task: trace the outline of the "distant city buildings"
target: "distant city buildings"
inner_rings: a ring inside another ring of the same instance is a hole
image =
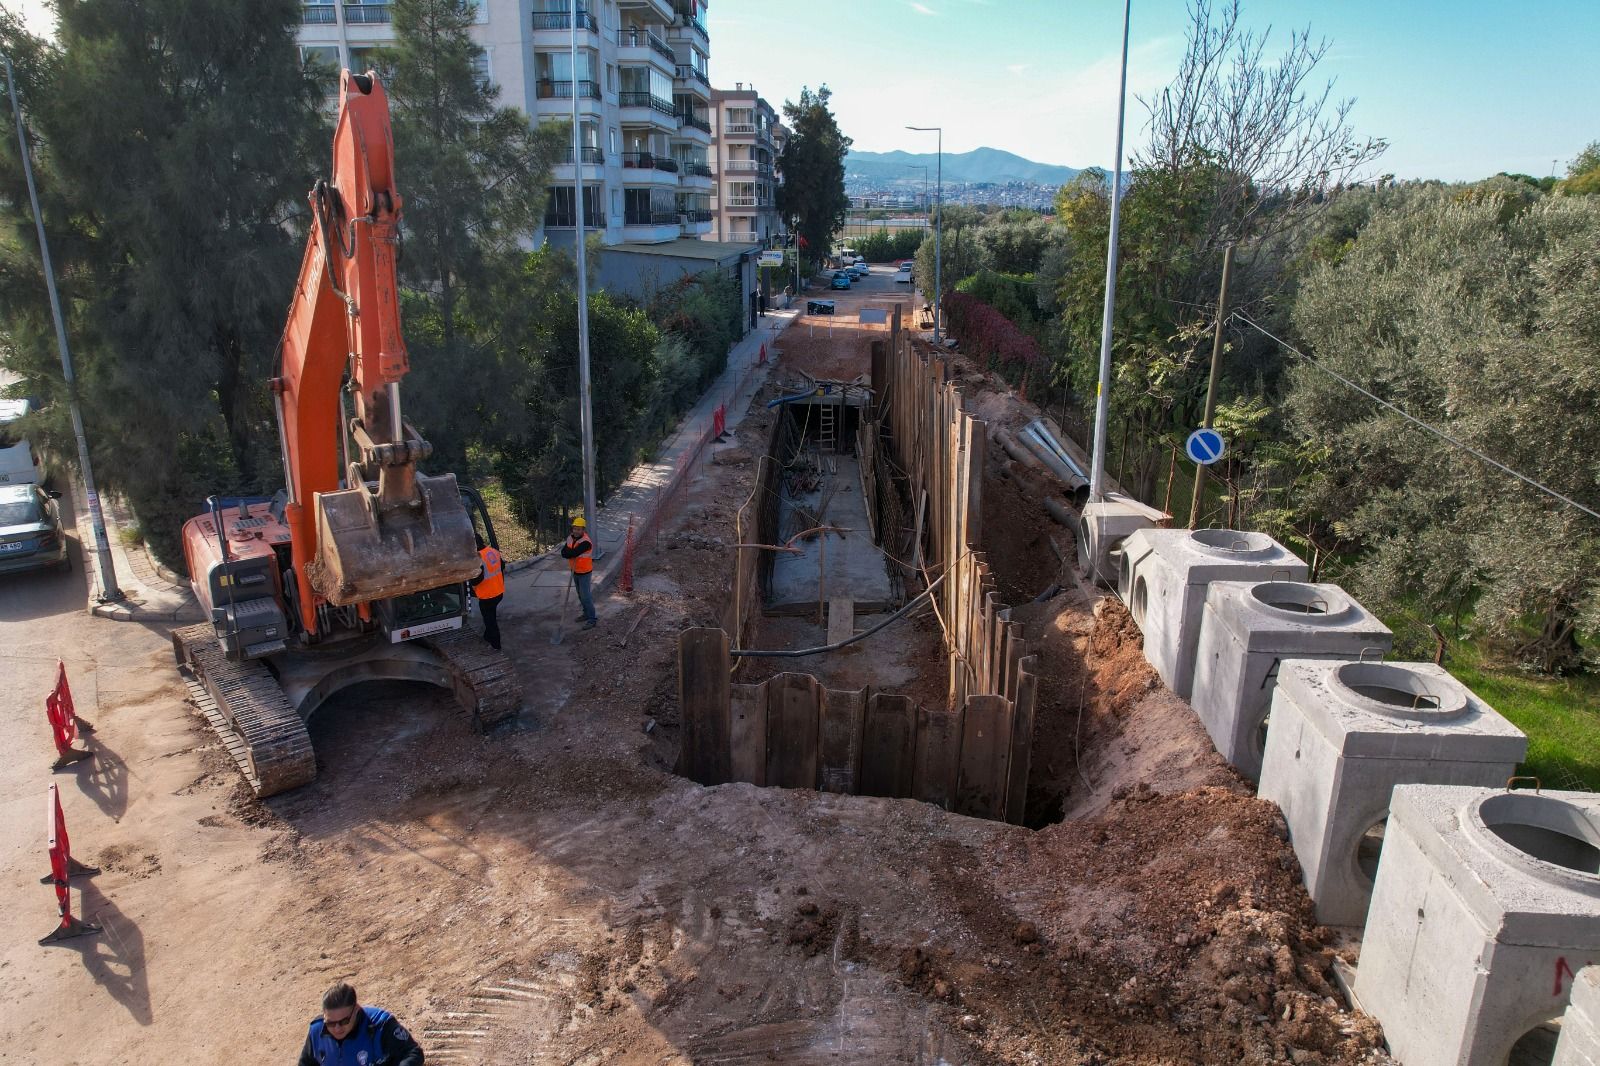
[[[1059,186],[1024,182],[976,183],[944,181],[943,202],[953,204],[1051,210]],[[934,185],[930,182],[926,195],[922,191],[920,177],[909,184],[903,179],[892,182],[875,181],[846,175],[846,190],[853,210],[930,210],[935,198]]]

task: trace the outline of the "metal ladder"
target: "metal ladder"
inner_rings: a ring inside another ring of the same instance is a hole
[[[825,402],[818,405],[819,409],[819,451],[824,453],[837,452],[837,416],[836,405]]]

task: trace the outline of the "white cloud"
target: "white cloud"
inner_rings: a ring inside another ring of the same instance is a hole
[[[1019,75],[1031,68],[1031,64],[1013,64],[1006,67],[1007,70],[1014,75]]]
[[[926,6],[913,0],[908,6],[915,12],[924,16],[935,16],[937,13]]]

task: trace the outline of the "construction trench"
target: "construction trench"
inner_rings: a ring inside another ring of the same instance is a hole
[[[1279,980],[1298,978],[1350,1038],[1334,1046],[1280,1048],[1292,1062],[1380,1060],[1376,1026],[1355,1024],[1368,1004],[1399,1062],[1513,1065],[1553,1062],[1575,970],[1600,948],[1600,803],[1585,795],[1511,791],[1527,738],[1433,664],[1389,663],[1390,631],[1337,586],[1311,583],[1305,563],[1262,533],[1171,529],[1152,519],[1113,543],[1105,570],[1114,594],[1100,601],[1072,566],[1086,496],[1075,449],[1046,418],[1020,423],[1020,405],[954,358],[912,340],[895,311],[871,345],[871,373],[848,380],[801,377],[762,402],[776,412],[735,529],[729,597],[718,626],[683,630],[677,650],[681,741],[674,770],[703,785],[746,784],[921,801],[952,813],[1032,827],[1090,819],[1161,795],[1204,809],[1219,790],[1246,797],[1254,784],[1286,868],[1310,895],[1296,950],[1270,963]],[[1219,981],[1216,998],[1296,1018],[1303,1008],[1236,978]],[[1478,871],[1486,883],[1536,878],[1485,898],[1418,887],[1458,881],[1453,862]],[[1180,948],[1220,935],[1220,923],[1199,921],[1172,935]],[[1505,920],[1508,900],[1536,900],[1525,929]],[[955,378],[990,386],[980,404],[965,400]],[[967,411],[1016,405],[992,426]],[[1566,1043],[1600,1046],[1580,1019]],[[1478,848],[1451,839],[1478,824]]]
[[[319,773],[305,786],[259,802],[183,700],[162,647],[150,650],[150,700],[102,703],[98,734],[121,746],[141,806],[73,831],[126,918],[95,904],[124,943],[143,927],[157,1007],[204,997],[222,972],[256,1008],[240,1023],[252,1041],[304,1034],[304,1005],[344,976],[408,1023],[436,1063],[994,1066],[1377,1063],[1454,1062],[1530,1062],[1571,997],[1566,1034],[1592,1034],[1600,996],[1589,970],[1596,835],[1588,799],[1504,788],[1520,743],[1478,699],[1379,650],[1385,631],[1329,586],[1308,583],[1270,543],[1147,527],[1122,545],[1130,591],[1143,580],[1141,618],[1078,576],[1076,487],[1021,439],[1045,415],[967,359],[895,332],[892,306],[884,324],[799,320],[772,339],[773,370],[723,442],[711,445],[637,562],[633,591],[600,597],[601,626],[552,645],[550,617],[510,594],[501,622],[529,706],[516,724],[476,734],[447,692],[396,681],[336,693],[309,723]],[[76,1061],[146,1061],[182,1051],[158,1026],[125,1026],[111,1054],[76,1053]],[[68,1003],[72,1033],[103,1025],[109,1000],[92,989]],[[68,1061],[44,1026],[11,1039],[25,1061]],[[26,1011],[41,1007],[21,966],[0,981]],[[1366,899],[1366,930],[1333,924]],[[795,657],[736,653],[829,647],[837,650]],[[774,584],[779,558],[799,564]]]

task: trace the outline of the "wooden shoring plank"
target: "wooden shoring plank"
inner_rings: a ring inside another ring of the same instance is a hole
[[[998,592],[991,587],[984,593],[984,654],[986,685],[986,693],[1003,694],[1003,651],[1004,623],[999,616],[1003,608]]]
[[[967,701],[962,721],[958,779],[954,811],[976,817],[998,819],[1004,816],[1008,792],[1007,768],[1011,759],[1013,706],[1000,695],[987,694],[971,696]]]
[[[762,786],[767,785],[767,700],[769,687],[767,681],[753,685],[732,685],[731,690],[730,733],[730,764],[731,780]]]
[[[868,689],[854,690],[827,690],[820,721],[819,742],[820,791],[852,795],[857,793],[859,786],[865,711],[868,697]]]
[[[1031,746],[1034,730],[1038,683],[1037,669],[1038,663],[1037,656],[1027,656],[1018,662],[1017,697],[1013,704],[1011,755],[1008,773],[1005,819],[1013,824],[1025,824],[1028,780],[1031,768]]]
[[[1025,637],[1026,626],[1022,623],[1010,621],[1010,608],[1005,613],[1007,617],[1005,624],[1007,631],[1005,673],[1003,693],[1008,699],[1016,700],[1021,660],[1028,655],[1028,643]]]
[[[966,460],[968,464],[968,489],[966,499],[966,533],[968,545],[976,550],[984,545],[982,515],[983,472],[985,467],[988,436],[987,423],[967,416],[962,416],[966,419],[970,444]]]
[[[730,659],[727,633],[719,628],[692,628],[682,632],[679,642],[679,705],[682,718],[682,745],[680,751],[680,774],[704,785],[718,785],[730,781],[729,742],[730,686]]]
[[[918,706],[916,716],[915,760],[912,796],[917,799],[949,810],[954,798],[961,732],[961,711],[939,706]]]
[[[908,799],[913,793],[917,751],[917,707],[909,696],[873,693],[869,697],[865,708],[858,794]]]
[[[826,699],[825,690],[813,675],[784,672],[768,680],[766,774],[768,786],[816,789],[818,781],[818,736],[822,702]]]

